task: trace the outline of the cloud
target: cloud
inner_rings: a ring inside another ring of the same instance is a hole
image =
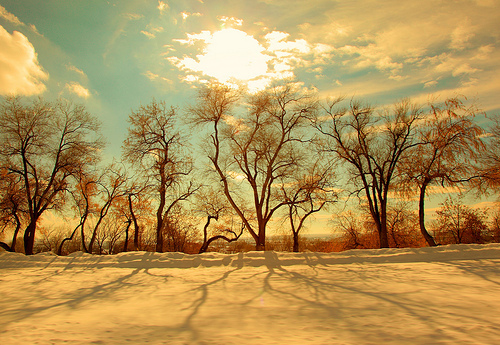
[[[434,80],[430,81],[424,83],[424,88],[428,88],[436,86],[438,83],[438,81]]]
[[[87,77],[85,73],[82,70],[71,64],[67,64],[69,65],[66,65],[67,70],[75,72],[80,75],[80,76],[85,78]]]
[[[156,36],[155,34],[144,30],[142,30],[141,33],[148,37],[150,39],[155,38]]]
[[[242,26],[243,24],[243,20],[238,18],[233,17],[221,16],[220,16],[216,18],[223,23],[223,26],[228,27],[238,26]]]
[[[163,12],[167,10],[168,8],[169,10],[169,5],[166,3],[162,1],[158,1],[158,5],[157,7],[160,12],[161,16],[163,13]]]
[[[149,38],[151,39],[156,37],[156,34],[164,31],[164,28],[160,26],[161,27],[147,26],[149,27],[149,31],[143,30],[140,32]]]
[[[37,55],[33,46],[23,34],[15,30],[12,35],[8,32],[0,24],[0,94],[5,95],[30,95],[39,94],[45,91],[46,87],[42,81],[47,80],[49,76],[38,63]]]
[[[268,44],[268,50],[275,52],[295,52],[304,54],[308,53],[312,50],[306,40],[300,39],[293,41],[287,41],[286,39],[289,35],[288,33],[276,31],[274,31],[264,36]]]
[[[465,74],[472,74],[479,71],[479,69],[470,66],[467,58],[455,57],[452,54],[446,53],[441,55],[437,58],[438,64],[434,67],[437,72],[444,73],[451,72],[452,76],[457,76]]]
[[[145,17],[141,14],[132,13],[126,13],[122,14],[122,16],[129,20],[139,20]]]
[[[147,77],[148,79],[152,81],[158,78],[159,76],[159,75],[154,73],[150,71],[146,71],[146,72],[141,75],[143,75]]]
[[[6,20],[15,25],[24,25],[15,15],[7,11],[4,7],[0,5],[0,18],[2,18]]]
[[[185,21],[188,17],[194,16],[198,17],[203,16],[203,14],[198,12],[194,13],[186,12],[181,12],[182,19]]]
[[[225,28],[219,31],[211,32],[206,30],[199,33],[186,34],[186,39],[173,39],[177,43],[197,48],[200,53],[194,56],[184,55],[183,57],[171,56],[166,57],[172,64],[188,73],[196,72],[215,79],[227,84],[233,84],[237,81],[246,85],[251,93],[264,88],[273,80],[293,78],[295,69],[299,67],[309,67],[321,77],[322,69],[317,66],[325,63],[334,51],[333,47],[325,43],[310,44],[304,39],[289,40],[290,34],[282,31],[273,31],[266,34],[259,40],[244,31],[233,28]],[[221,17],[220,20],[225,24],[229,23],[233,26],[242,24],[241,20],[231,17]],[[198,41],[204,44],[199,48]]]
[[[468,43],[470,39],[474,37],[473,29],[472,28],[469,19],[462,23],[462,24],[452,31],[451,36],[450,48],[456,50],[462,50],[466,48]]]
[[[65,85],[65,89],[81,98],[85,98],[86,99],[90,97],[90,93],[89,90],[77,82],[70,82]]]

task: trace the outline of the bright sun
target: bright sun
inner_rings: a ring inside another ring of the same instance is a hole
[[[266,75],[268,68],[267,62],[272,58],[268,55],[264,54],[265,49],[255,38],[240,30],[229,28],[212,33],[205,32],[199,35],[191,36],[191,39],[197,39],[205,41],[206,45],[203,54],[197,56],[197,60],[190,58],[185,58],[183,61],[184,66],[192,70],[201,72],[206,75],[213,77],[224,83],[234,79],[244,81],[248,81]]]

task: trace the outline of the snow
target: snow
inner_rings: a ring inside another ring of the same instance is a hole
[[[500,244],[482,245],[456,245],[433,248],[368,250],[355,250],[339,253],[291,253],[257,252],[230,254],[207,253],[200,255],[169,253],[132,252],[109,256],[93,256],[79,252],[65,257],[48,254],[28,255],[0,252],[0,338],[2,344],[60,344],[73,342],[79,344],[396,344],[499,344],[500,335]]]

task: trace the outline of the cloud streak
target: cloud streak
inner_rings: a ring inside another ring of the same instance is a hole
[[[76,82],[69,82],[71,83],[66,83],[65,88],[66,89],[71,93],[76,95],[81,98],[88,99],[91,95],[88,89],[82,86],[80,83]]]

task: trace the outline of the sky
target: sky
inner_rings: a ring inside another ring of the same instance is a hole
[[[280,78],[295,78],[309,87],[315,87],[324,97],[341,95],[361,98],[376,105],[386,105],[406,96],[422,103],[435,96],[444,97],[460,94],[476,100],[480,108],[490,113],[497,113],[500,108],[500,42],[500,2],[493,0],[461,1],[383,1],[365,0],[343,1],[319,0],[306,1],[282,0],[149,1],[141,0],[110,1],[94,0],[0,0],[0,95],[39,96],[49,99],[64,97],[82,103],[103,122],[103,132],[108,140],[108,155],[118,156],[127,127],[126,120],[131,111],[155,98],[181,108],[190,102],[199,86],[211,79],[248,86],[249,90],[257,90]]]
[[[387,105],[408,96],[416,102],[424,103],[431,99],[464,94],[488,114],[500,114],[500,24],[500,0],[455,1],[443,0],[394,1],[356,0],[343,1],[321,0],[302,1],[294,0],[185,0],[181,1],[135,0],[112,1],[94,0],[0,0],[0,95],[40,96],[49,100],[64,97],[86,105],[87,109],[101,120],[103,134],[107,141],[106,156],[119,158],[128,126],[127,119],[131,111],[155,98],[182,109],[190,103],[201,85],[213,79],[229,84],[246,86],[252,93],[281,78],[296,79],[309,88],[316,88],[322,97],[356,97],[377,106]]]

